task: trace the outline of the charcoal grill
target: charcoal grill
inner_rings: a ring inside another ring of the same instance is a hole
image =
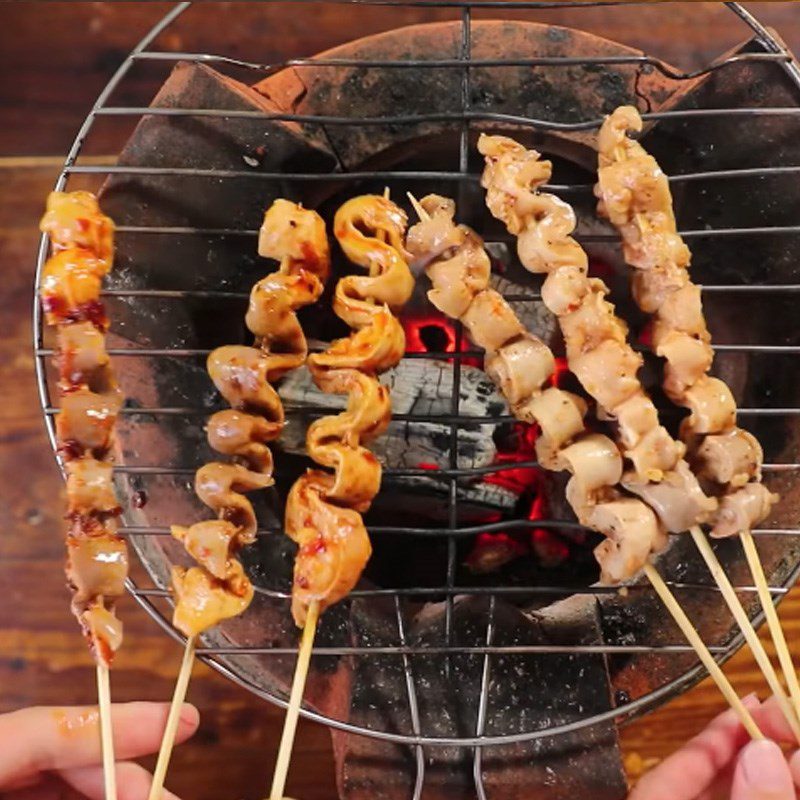
[[[372,2],[265,3],[257,11],[268,25],[288,14],[342,11],[354,27],[373,31],[379,13],[397,24],[317,56],[284,53],[269,64],[181,49],[180,23],[191,4],[176,5],[129,54],[98,98],[75,139],[55,188],[102,185],[103,208],[119,223],[117,266],[105,293],[114,325],[111,344],[128,402],[123,412],[116,475],[127,508],[124,531],[147,570],[148,582],[129,580],[129,591],[170,636],[167,567],[184,557],[167,534],[169,521],[189,522],[204,516],[191,491],[191,475],[206,458],[202,422],[219,404],[202,369],[205,355],[216,345],[244,340],[242,314],[249,287],[267,268],[254,254],[259,215],[274,196],[290,196],[329,213],[344,197],[389,186],[395,200],[433,190],[456,195],[461,216],[485,237],[498,269],[497,285],[535,330],[558,344],[531,278],[516,263],[510,241],[483,210],[474,140],[478,130],[507,130],[555,158],[558,182],[549,188],[576,205],[580,237],[637,332],[643,321],[625,300],[617,236],[593,215],[591,141],[606,112],[627,101],[644,111],[646,143],[671,176],[682,233],[692,246],[718,354],[716,368],[736,391],[743,423],[765,442],[767,481],[783,498],[766,527],[755,532],[776,601],[786,593],[800,566],[797,469],[800,381],[792,369],[800,341],[791,310],[800,288],[800,135],[800,69],[785,46],[738,3],[725,4],[749,39],[704,68],[683,72],[655,57],[579,31],[585,8],[615,3],[376,0]],[[303,714],[332,728],[342,797],[467,797],[618,798],[625,793],[615,725],[658,705],[702,678],[703,670],[646,585],[635,581],[623,591],[596,585],[583,532],[564,510],[560,478],[541,478],[547,514],[523,514],[519,495],[486,477],[537,467],[531,459],[498,460],[498,435],[512,424],[456,325],[408,354],[393,380],[397,414],[380,455],[387,465],[383,492],[368,520],[376,562],[350,600],[326,614],[319,632]],[[229,621],[207,636],[197,656],[258,696],[284,706],[298,642],[288,612],[291,547],[279,533],[284,490],[305,463],[300,444],[308,420],[325,412],[325,401],[299,372],[282,386],[290,426],[277,454],[277,489],[262,500],[258,543],[245,557],[258,597],[243,619]],[[718,660],[728,658],[741,644],[717,590],[689,542],[676,536],[658,564]],[[474,575],[462,565],[477,536],[553,531],[578,559],[553,571],[540,563],[527,572],[519,559],[495,572]],[[51,441],[55,447],[50,344],[34,303],[34,335],[40,396]],[[114,166],[83,158],[99,124],[137,124]],[[717,543],[717,552],[754,617],[757,608],[737,541]],[[136,93],[135,72],[153,67],[173,71],[151,106],[123,104]],[[536,24],[537,14],[551,6],[574,8],[574,29]],[[405,322],[439,325],[420,288]],[[330,322],[323,313],[304,318],[311,337],[330,338]],[[433,464],[410,455],[404,441],[433,454]],[[48,251],[44,237],[38,253],[37,278]]]

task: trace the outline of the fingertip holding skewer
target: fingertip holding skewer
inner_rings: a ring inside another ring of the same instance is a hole
[[[664,581],[660,574],[651,563],[645,563],[644,572],[659,597],[715,682],[728,703],[737,715],[742,725],[753,740],[759,740],[765,738],[749,711],[742,702],[673,594]]]
[[[183,658],[176,684],[168,715],[148,800],[161,800],[164,789],[164,784],[180,720],[180,714],[187,692],[193,664],[196,642],[196,637],[188,637],[186,643]]]
[[[413,194],[410,192],[406,192],[407,196],[414,209],[418,216],[421,221],[428,221],[430,218],[430,216]]]
[[[745,554],[756,588],[759,599],[765,614],[769,631],[774,643],[783,674],[791,697],[795,712],[800,719],[800,684],[778,615],[773,600],[759,555],[754,540],[750,531],[742,531],[740,537]]]
[[[115,759],[111,710],[109,670],[107,664],[98,661],[97,668],[97,687],[100,721],[101,745],[104,781],[105,800],[116,800],[117,797]]]
[[[699,551],[710,571],[726,603],[741,631],[749,647],[796,739],[800,744],[800,725],[796,711],[792,706],[768,655],[755,629],[706,537],[698,526],[693,526],[690,532]]]
[[[304,627],[293,680],[270,793],[269,800],[290,800],[283,795],[286,783],[300,709],[302,702],[319,615],[319,601],[312,601],[309,606]]]

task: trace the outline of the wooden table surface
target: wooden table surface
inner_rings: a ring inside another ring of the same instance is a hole
[[[0,327],[0,382],[5,398],[0,410],[0,590],[5,599],[0,618],[0,712],[31,704],[91,703],[95,695],[94,670],[68,613],[62,570],[61,485],[43,429],[35,387],[29,318],[38,217],[69,143],[99,90],[138,37],[170,7],[162,3],[50,3],[0,5],[0,259],[3,269]],[[170,778],[172,789],[193,800],[264,796],[279,736],[283,714],[198,664],[189,695],[202,712],[202,728],[190,746],[177,749]],[[306,55],[360,34],[408,23],[408,14],[373,7],[348,13],[348,30],[343,29],[340,7],[318,7],[312,26],[289,4],[267,24],[261,10],[225,2],[211,14],[204,8],[176,33],[169,33],[160,44],[171,49],[205,49],[266,61],[279,55]],[[687,67],[704,64],[746,34],[730,15],[710,4],[677,4],[666,17],[657,9],[613,9],[557,10],[539,13],[537,18],[606,33]],[[116,700],[168,698],[181,655],[176,647],[129,597],[120,604],[127,640],[113,671],[113,693]],[[622,737],[628,766],[633,773],[675,749],[724,706],[714,686],[707,681],[656,712],[623,728]],[[326,728],[302,721],[288,792],[305,800],[329,800],[335,796],[330,740]],[[760,17],[777,28],[789,44],[800,51],[800,10],[790,4],[750,4]],[[741,651],[725,668],[741,694],[765,690],[749,654]],[[140,69],[119,101],[147,101],[163,73]],[[117,152],[124,132],[113,125],[100,127],[89,152],[101,158]],[[791,642],[800,642],[800,591],[794,589],[780,610]],[[426,19],[453,18],[453,11],[427,10]],[[221,24],[207,24],[216,14]]]

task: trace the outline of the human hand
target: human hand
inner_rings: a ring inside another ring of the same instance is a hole
[[[754,695],[742,700],[768,740],[752,742],[731,709],[715,718],[701,733],[643,777],[630,794],[629,800],[796,800],[796,787],[800,785],[800,752],[795,752],[788,761],[776,742],[797,744],[774,698],[762,704]]]
[[[88,800],[104,800],[104,787],[98,711],[96,707],[72,708],[37,707],[24,709],[0,716],[0,796],[5,800],[46,800],[62,798],[69,787]],[[151,776],[145,769],[129,760],[158,751],[166,722],[169,706],[161,703],[134,702],[112,705],[112,714],[119,800],[146,800],[151,784]],[[195,733],[199,723],[199,714],[193,706],[185,704],[182,709],[176,742],[183,742]],[[173,794],[164,791],[164,800],[177,800]]]

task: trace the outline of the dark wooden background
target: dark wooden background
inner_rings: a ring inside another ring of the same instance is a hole
[[[95,695],[94,670],[69,616],[62,572],[61,485],[44,433],[34,383],[30,331],[30,314],[37,222],[45,198],[77,128],[107,79],[137,40],[170,6],[164,3],[0,3],[0,262],[3,278],[0,290],[0,385],[4,397],[0,410],[0,573],[0,712],[31,704],[91,703]],[[350,38],[416,21],[455,18],[454,10],[430,9],[414,12],[382,8],[345,9],[340,6],[306,6],[210,3],[191,11],[181,26],[157,42],[162,49],[214,51],[261,61],[312,53]],[[202,726],[192,745],[177,750],[170,775],[172,789],[193,800],[264,797],[279,737],[282,714],[204,667],[197,666],[189,695],[202,711]],[[727,11],[712,3],[685,3],[663,8],[599,8],[526,13],[524,17],[580,27],[637,46],[683,67],[698,67],[746,36],[746,31]],[[178,649],[128,597],[120,609],[126,625],[126,643],[113,672],[113,693],[116,700],[168,698],[181,655]],[[706,682],[659,711],[623,729],[626,763],[632,775],[676,748],[724,705],[715,688]],[[335,796],[329,735],[322,726],[302,722],[288,792],[303,800],[329,800]],[[794,3],[750,4],[751,9],[800,52],[800,10]],[[139,68],[114,100],[145,105],[164,76],[164,66]],[[128,132],[124,123],[100,124],[86,151],[101,163],[110,161]],[[750,656],[742,652],[726,667],[740,693],[764,689]],[[781,609],[790,641],[800,642],[800,592],[794,591]],[[502,16],[482,11],[478,16]]]

